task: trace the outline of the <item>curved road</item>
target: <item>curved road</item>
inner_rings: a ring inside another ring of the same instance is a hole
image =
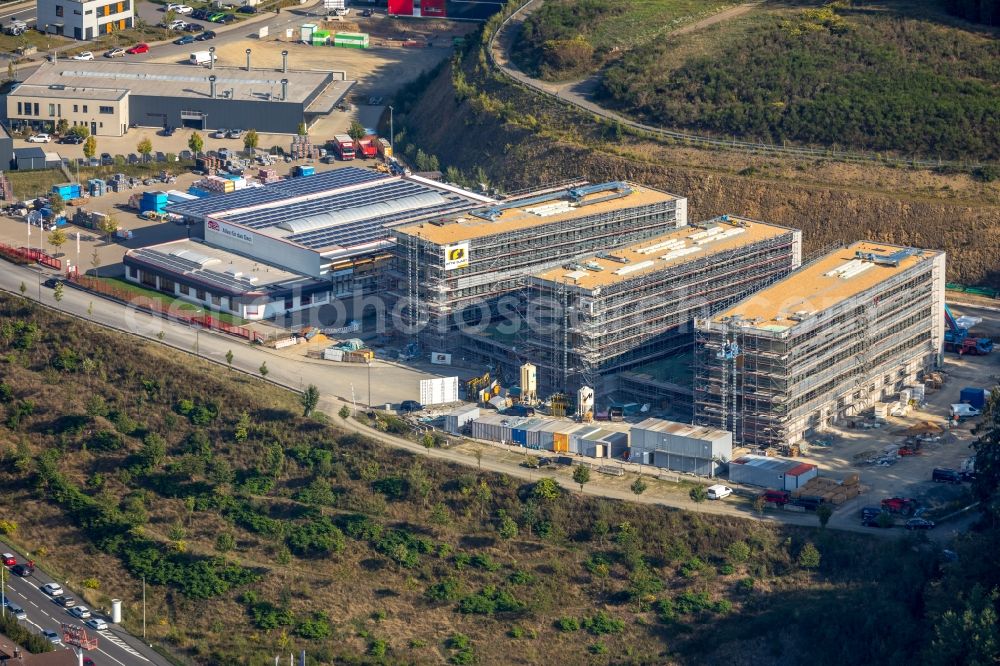
[[[747,152],[804,157],[829,158],[851,162],[885,162],[923,168],[947,166],[962,169],[971,169],[982,165],[953,162],[904,158],[883,159],[876,152],[868,153],[812,148],[801,146],[780,146],[775,144],[725,139],[666,129],[632,120],[598,105],[590,99],[597,82],[596,76],[581,81],[565,84],[551,84],[534,79],[522,71],[510,60],[509,53],[513,39],[524,20],[543,0],[529,0],[504,20],[490,39],[487,52],[490,63],[496,70],[514,81],[565,104],[631,128],[661,137],[704,148],[739,150]],[[755,2],[731,8],[673,31],[670,35],[683,34],[743,14],[759,4]]]

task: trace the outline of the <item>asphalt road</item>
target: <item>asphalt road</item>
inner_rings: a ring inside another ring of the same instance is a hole
[[[4,591],[8,599],[25,610],[28,617],[20,622],[37,632],[47,629],[62,635],[61,623],[66,623],[84,626],[84,621],[71,616],[68,611],[55,603],[40,587],[54,581],[63,585],[65,594],[81,599],[59,581],[54,580],[36,567],[33,576],[22,578],[14,575],[5,567],[4,577],[5,583]],[[95,666],[170,666],[170,662],[136,638],[110,622],[110,617],[100,615],[92,609],[93,617],[101,617],[108,622],[109,629],[96,632],[88,628],[88,636],[97,637],[97,649],[85,654],[95,661]],[[20,564],[29,559],[5,542],[0,542],[0,550],[14,554]]]

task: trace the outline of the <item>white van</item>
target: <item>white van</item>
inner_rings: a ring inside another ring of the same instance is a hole
[[[709,499],[717,500],[722,499],[732,494],[732,489],[726,486],[719,484],[713,485],[707,488],[706,495]]]
[[[961,404],[954,404],[950,405],[952,418],[965,418],[978,416],[982,413],[980,410],[975,408],[968,404],[963,403]]]
[[[190,54],[189,62],[192,64],[201,66],[211,64],[212,54],[208,51],[198,51]]]

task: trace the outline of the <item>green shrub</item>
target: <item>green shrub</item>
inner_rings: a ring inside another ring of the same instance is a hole
[[[435,602],[449,601],[453,601],[457,599],[461,596],[461,585],[455,578],[446,578],[445,580],[432,584],[425,591],[424,596],[427,600]]]
[[[744,594],[748,594],[754,590],[755,584],[755,579],[752,577],[744,578],[737,583],[737,591]]]
[[[471,648],[472,644],[471,640],[468,636],[461,633],[454,633],[447,639],[447,647],[454,650],[462,650]]]
[[[580,623],[576,618],[568,617],[562,617],[555,621],[556,628],[563,632],[574,632],[580,630]]]
[[[378,658],[385,657],[388,649],[388,643],[383,639],[374,639],[369,645],[368,654],[373,657]]]
[[[526,571],[521,569],[516,569],[509,575],[508,580],[511,584],[518,585],[524,585],[533,583],[535,579],[533,575]]]
[[[476,554],[471,559],[471,564],[487,571],[496,571],[500,569],[502,565],[492,560],[492,558],[487,554]]]
[[[343,534],[332,522],[329,518],[324,516],[293,527],[289,531],[286,542],[291,552],[300,557],[321,557],[340,552],[344,549],[345,543]]]
[[[619,634],[623,632],[625,627],[624,621],[612,617],[604,611],[600,610],[592,617],[584,619],[583,626],[587,631],[593,635],[614,634]]]
[[[316,640],[327,638],[331,635],[331,627],[328,616],[322,612],[314,612],[309,616],[302,619],[295,625],[295,634],[305,639]]]
[[[513,625],[508,632],[508,635],[512,638],[516,639],[520,639],[525,633],[523,628],[518,625]]]
[[[674,602],[674,606],[678,614],[683,615],[697,614],[712,609],[712,603],[707,592],[700,592],[686,591],[677,596]]]
[[[707,500],[707,493],[704,487],[699,485],[694,487],[690,490],[689,495],[692,500],[697,503],[701,503]]]
[[[748,561],[751,555],[751,549],[747,543],[742,541],[738,541],[730,544],[727,548],[727,554],[730,561],[734,563],[742,563]]]
[[[819,550],[811,543],[807,542],[800,551],[798,557],[798,562],[800,567],[814,569],[820,567],[821,556]]]
[[[593,644],[588,647],[588,651],[592,654],[597,655],[602,655],[607,654],[608,650],[607,646],[603,642],[598,642]]]
[[[733,566],[727,563],[720,566],[719,569],[719,573],[723,575],[732,575],[735,571]]]

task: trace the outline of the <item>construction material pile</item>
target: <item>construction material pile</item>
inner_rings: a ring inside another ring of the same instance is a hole
[[[861,490],[859,475],[855,473],[847,476],[841,481],[823,477],[814,477],[801,487],[791,492],[792,498],[807,497],[820,497],[824,501],[835,505],[839,505],[860,494]]]
[[[290,150],[290,154],[293,159],[319,159],[319,147],[313,145],[308,136],[297,135],[292,138]]]

